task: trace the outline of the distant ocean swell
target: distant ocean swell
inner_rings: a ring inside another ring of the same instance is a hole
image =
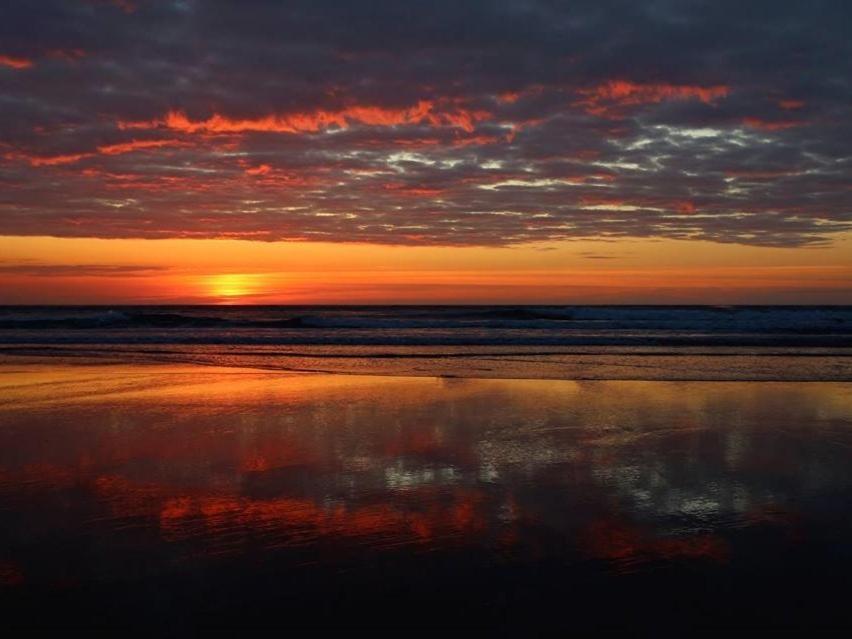
[[[135,329],[141,332],[150,329],[351,329],[355,330],[388,329],[402,331],[458,331],[457,338],[463,341],[468,330],[471,337],[483,337],[473,333],[490,330],[559,331],[565,338],[572,334],[588,338],[590,334],[609,332],[609,338],[618,333],[654,332],[673,338],[697,332],[748,335],[771,334],[852,336],[852,307],[384,307],[362,308],[340,307],[185,307],[164,309],[135,307],[118,310],[87,308],[63,309],[5,307],[0,310],[0,331],[28,330],[33,331],[98,330],[107,338],[110,331]]]
[[[852,307],[719,307],[511,306],[427,307],[283,307],[140,306],[109,309],[101,307],[0,307],[0,356],[22,358],[185,363],[291,371],[357,374],[584,379],[759,380],[852,380]]]

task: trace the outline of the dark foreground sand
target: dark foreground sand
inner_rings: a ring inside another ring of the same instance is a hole
[[[812,628],[846,626],[852,552],[852,383],[489,380],[301,374],[181,365],[39,365],[10,363],[0,368],[0,612],[9,627],[66,625],[115,626],[174,634],[201,627],[380,625],[412,629],[452,623],[515,631],[540,627],[668,630],[728,626]]]

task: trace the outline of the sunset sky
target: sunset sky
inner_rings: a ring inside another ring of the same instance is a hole
[[[514,0],[402,2],[306,1],[4,0],[0,16],[0,303],[852,303],[852,4],[844,2],[569,2]]]

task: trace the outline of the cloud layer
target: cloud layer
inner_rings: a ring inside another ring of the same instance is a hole
[[[151,238],[194,237],[492,246],[570,238],[669,237],[779,246],[815,245],[852,226],[852,46],[847,29],[852,13],[847,2],[564,2],[516,0],[406,2],[254,1],[11,1],[0,10],[0,234]]]

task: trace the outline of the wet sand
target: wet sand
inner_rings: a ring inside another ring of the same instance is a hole
[[[852,570],[852,383],[600,381],[481,379],[300,374],[192,365],[50,365],[21,363],[0,366],[0,610],[10,627],[80,624],[181,632],[201,627],[374,625],[408,628],[450,624],[519,631],[543,627],[651,630],[720,627],[821,628],[847,625],[845,606]]]
[[[359,346],[325,345],[321,346],[176,345],[123,344],[116,345],[0,345],[0,365],[40,364],[167,364],[259,369],[287,373],[310,373],[410,377],[452,377],[488,379],[625,380],[687,381],[852,381],[852,350],[848,347],[812,348],[673,347],[669,346],[617,347],[455,346]]]

